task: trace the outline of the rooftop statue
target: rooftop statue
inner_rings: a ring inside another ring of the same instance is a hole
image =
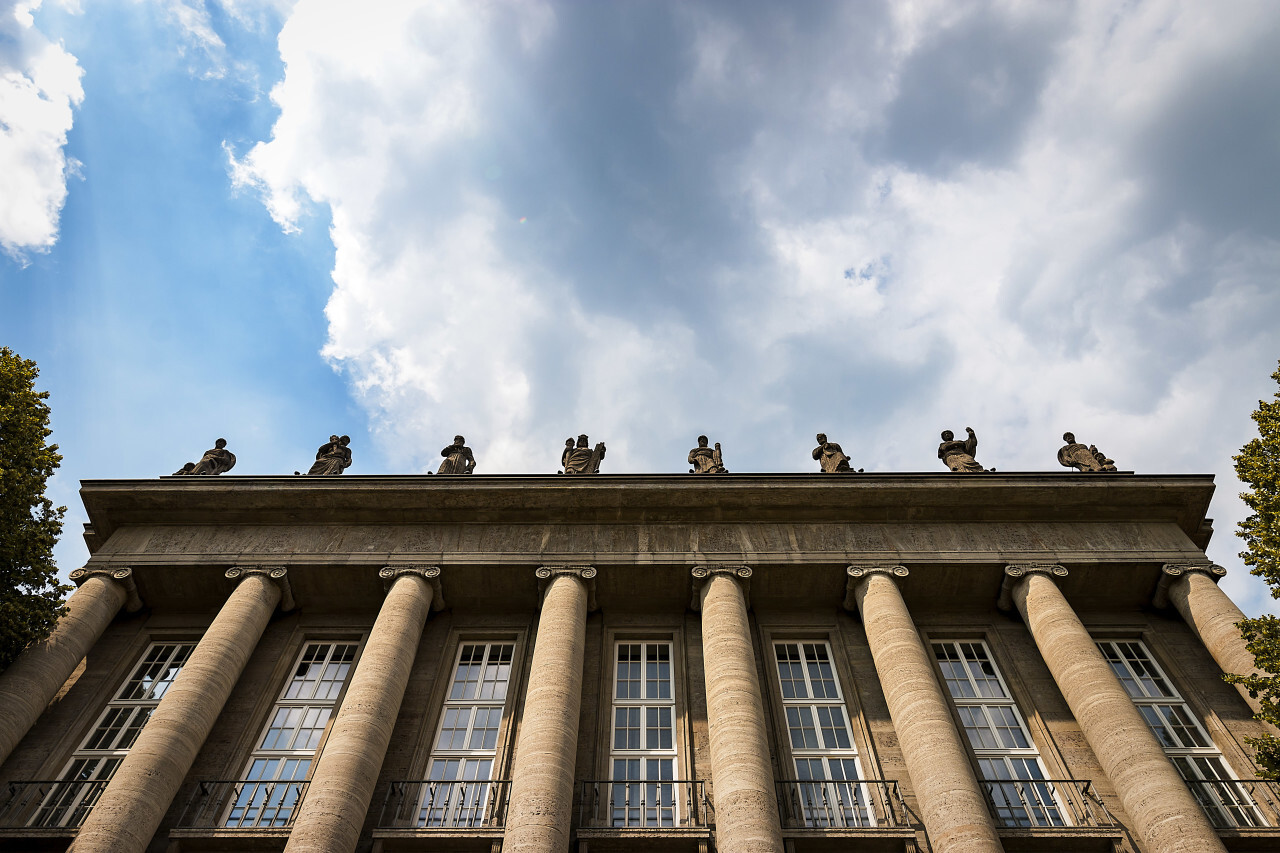
[[[974,430],[970,427],[966,427],[967,438],[963,441],[954,440],[954,433],[948,429],[941,433],[942,442],[938,449],[938,456],[952,472],[967,473],[977,473],[987,471],[974,458],[977,445],[977,439]]]
[[[606,450],[604,442],[597,443],[594,449],[590,448],[587,434],[583,434],[578,437],[576,447],[572,438],[566,440],[561,462],[563,469],[557,473],[570,474],[594,474],[599,473],[600,464],[605,455]]]
[[[815,436],[819,446],[812,451],[812,458],[820,462],[820,469],[822,473],[854,473],[847,456],[838,443],[828,442],[826,434],[820,433]],[[856,471],[861,474],[862,469]]]
[[[349,436],[344,436],[331,435],[329,441],[318,449],[315,461],[307,473],[309,475],[339,475],[352,464],[352,455],[348,446],[350,442]]]
[[[215,443],[215,447],[206,451],[198,462],[185,464],[180,470],[176,471],[173,475],[217,475],[230,470],[236,463],[236,456],[226,449],[227,441],[223,438],[218,438]]]
[[[465,438],[458,434],[454,439],[453,443],[442,449],[440,455],[445,458],[438,470],[437,474],[471,474],[476,466],[471,449],[465,445]]]
[[[1077,442],[1073,433],[1067,432],[1062,436],[1066,444],[1058,450],[1057,459],[1065,467],[1075,468],[1082,472],[1113,472],[1117,470],[1113,460],[1108,458],[1093,445],[1086,446]]]
[[[708,448],[709,438],[703,434],[697,438],[698,446],[688,453],[688,463],[693,466],[688,473],[709,474],[729,473],[723,464],[720,442],[714,444],[714,449]]]

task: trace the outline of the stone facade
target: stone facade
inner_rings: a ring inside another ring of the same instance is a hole
[[[1183,851],[1280,849],[1280,798],[1258,776],[1243,739],[1262,733],[1245,696],[1221,681],[1222,667],[1244,658],[1229,625],[1239,612],[1215,586],[1221,572],[1205,558],[1211,477],[1091,474],[663,476],[659,475],[279,478],[187,477],[83,483],[91,555],[63,624],[0,677],[0,849],[95,851],[520,851],[526,853],[675,850],[762,853],[822,851]]]

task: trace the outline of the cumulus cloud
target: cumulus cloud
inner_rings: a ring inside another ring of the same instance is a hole
[[[41,4],[40,0],[28,0],[0,7],[0,248],[19,261],[30,251],[47,251],[57,241],[60,215],[67,193],[67,179],[79,165],[63,151],[73,120],[73,110],[82,101],[81,70],[75,57],[35,28],[33,14]]]

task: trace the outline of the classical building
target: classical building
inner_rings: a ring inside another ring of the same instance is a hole
[[[1216,585],[1222,571],[1205,557],[1212,477],[1115,473],[298,477],[181,477],[83,483],[90,557],[58,630],[0,676],[0,849],[106,853],[213,851],[408,851],[786,853],[818,851],[1138,851],[1142,853],[1280,849],[1280,811],[1272,784],[1260,781],[1243,739],[1262,733],[1247,698],[1220,677],[1253,666],[1233,623],[1242,616]]]

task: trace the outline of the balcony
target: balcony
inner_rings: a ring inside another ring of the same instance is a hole
[[[506,780],[445,781],[417,780],[390,782],[384,797],[374,835],[385,851],[426,851],[440,849],[489,851],[495,843],[500,843],[505,825],[511,784]]]
[[[859,850],[902,850],[906,841],[915,839],[915,820],[908,810],[896,780],[782,780],[774,783],[783,834],[798,851],[845,848],[856,837]]]
[[[108,780],[36,780],[32,781],[12,781],[7,784],[6,798],[0,806],[0,847],[5,847],[5,839],[23,839],[23,849],[38,850],[65,850],[108,784]]]
[[[580,782],[578,837],[580,849],[587,845],[596,850],[650,849],[657,843],[664,849],[698,851],[707,849],[714,821],[714,810],[702,780],[621,781],[607,780],[586,780]]]
[[[1187,785],[1230,850],[1276,850],[1280,837],[1280,782],[1260,779],[1187,780]]]
[[[1062,849],[1111,851],[1122,830],[1087,780],[979,780],[1002,839],[1016,839],[1020,847],[1029,850],[1058,850]]]
[[[282,850],[309,784],[305,781],[277,780],[205,780],[197,784],[179,817],[176,827],[170,833],[170,838],[179,842],[182,850],[216,850],[231,844],[239,850]]]

